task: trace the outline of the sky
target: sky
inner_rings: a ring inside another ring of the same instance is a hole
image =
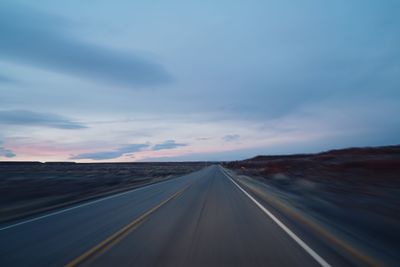
[[[1,0],[0,5],[0,160],[103,162],[118,161],[240,160],[260,154],[282,154],[315,152],[352,146],[375,146],[400,144],[400,2],[396,0],[342,0],[330,1],[310,0],[292,1],[286,0],[156,1],[55,1]]]

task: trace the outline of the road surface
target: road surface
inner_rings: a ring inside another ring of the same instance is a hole
[[[188,175],[79,205],[0,228],[0,266],[182,266],[336,266],[349,264],[342,259],[336,257],[333,252],[313,247],[270,214],[228,177],[222,167],[214,165]]]

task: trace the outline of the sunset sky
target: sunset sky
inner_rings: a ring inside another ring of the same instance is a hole
[[[347,0],[325,1],[316,0],[290,1],[281,0],[205,1],[53,1],[1,0],[0,5],[0,160],[76,161],[84,162],[120,161],[230,160],[247,158],[260,154],[280,154],[317,151],[352,146],[372,146],[400,144],[400,0]]]

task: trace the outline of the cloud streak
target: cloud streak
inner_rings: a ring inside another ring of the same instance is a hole
[[[231,135],[227,135],[222,138],[224,141],[229,142],[236,141],[240,139],[240,135],[236,134],[229,134]]]
[[[59,115],[50,113],[42,113],[25,110],[0,110],[0,124],[14,125],[33,126],[46,127],[62,129],[83,129],[87,127],[81,123],[75,122],[69,119]]]
[[[173,149],[175,148],[187,146],[187,144],[181,143],[176,143],[175,140],[166,140],[165,142],[157,144],[155,144],[152,148],[153,151],[164,150],[169,149]]]
[[[4,148],[2,145],[2,143],[0,140],[0,157],[12,158],[16,156],[16,155],[12,150]]]
[[[121,147],[115,150],[109,151],[103,151],[91,153],[85,153],[77,155],[70,157],[70,159],[75,160],[83,159],[100,160],[105,160],[118,158],[125,154],[137,152],[149,147],[149,145],[147,144],[130,144]]]
[[[131,88],[162,85],[172,80],[171,76],[159,63],[136,54],[127,53],[88,43],[69,35],[64,23],[59,19],[46,14],[3,3],[0,7],[0,33],[2,37],[0,44],[0,57],[19,63],[28,64],[32,66],[74,75],[88,79],[126,86]]]
[[[9,83],[14,82],[14,79],[11,78],[7,76],[0,74],[0,83]]]

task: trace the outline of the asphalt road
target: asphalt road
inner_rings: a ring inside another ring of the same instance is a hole
[[[226,175],[221,167],[215,165],[185,176],[76,206],[29,220],[0,228],[0,266],[189,266],[329,266],[328,262],[316,251],[289,229],[283,226],[259,206]]]

